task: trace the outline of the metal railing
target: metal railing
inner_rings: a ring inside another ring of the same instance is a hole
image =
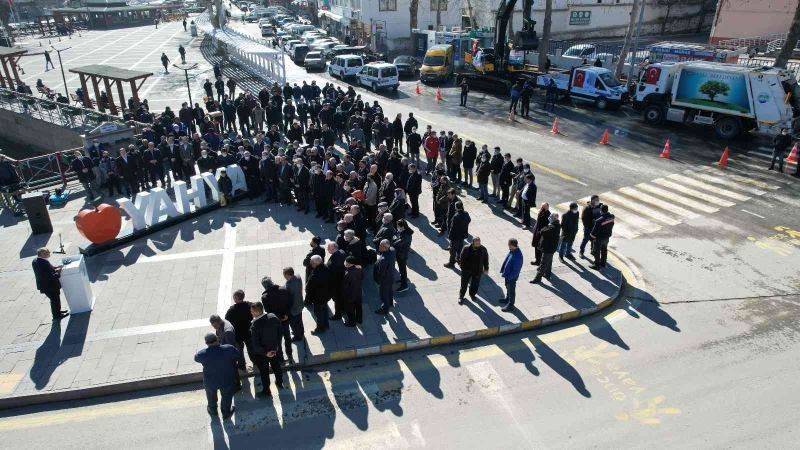
[[[737,64],[749,67],[773,67],[774,63],[774,58],[762,57],[755,57],[751,58],[746,55],[743,55],[738,58]],[[789,61],[786,66],[786,69],[794,74],[796,79],[800,79],[800,62]]]
[[[106,121],[115,121],[122,122],[121,118],[78,106],[61,103],[29,94],[25,94],[0,87],[0,108],[32,117],[67,128],[78,129],[95,126]]]
[[[769,43],[781,39],[785,40],[787,36],[787,33],[775,33],[762,36],[728,39],[719,41],[718,46],[733,49],[744,47],[752,50],[753,49],[760,51],[765,51]]]

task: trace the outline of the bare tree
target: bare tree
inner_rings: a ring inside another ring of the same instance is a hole
[[[784,44],[780,52],[776,58],[774,65],[775,67],[786,68],[786,65],[789,59],[792,55],[800,37],[800,0],[798,0],[798,4],[795,11],[793,19]]]
[[[625,61],[631,45],[632,39],[634,33],[641,0],[634,0],[631,9],[629,22],[624,41],[615,70],[615,75],[618,79],[624,70]]]
[[[552,16],[552,0],[545,0],[545,7],[543,28],[538,50],[539,53],[538,58],[538,66],[541,71],[545,67],[548,56],[550,35],[551,34]]]
[[[411,0],[409,5],[410,17],[409,21],[410,23],[410,30],[418,28],[418,18],[419,0]],[[413,39],[413,34],[411,34],[411,38]]]

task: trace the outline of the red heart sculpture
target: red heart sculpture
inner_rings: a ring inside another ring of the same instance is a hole
[[[80,211],[77,217],[76,222],[77,229],[86,239],[95,244],[99,244],[116,238],[121,229],[122,221],[122,216],[118,208],[108,204],[100,204],[96,209],[85,209]]]

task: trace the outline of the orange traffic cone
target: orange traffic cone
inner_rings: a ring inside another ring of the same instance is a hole
[[[601,139],[600,144],[604,145],[608,145],[609,135],[609,130],[607,127],[604,131],[604,132]]]
[[[798,146],[799,145],[795,144],[787,158],[784,160],[787,162],[793,162],[797,163],[798,161]]]
[[[670,159],[670,149],[671,151],[670,143],[670,139],[667,139],[665,143],[664,147],[660,155],[660,158]]]
[[[728,163],[729,152],[729,148],[727,145],[724,150],[718,163],[719,168],[720,167],[727,167]]]
[[[421,95],[421,92],[420,87],[418,82],[416,85],[416,95]]]
[[[560,134],[560,131],[558,125],[558,117],[555,117],[551,131],[551,133],[556,134]]]
[[[441,93],[440,87],[437,87],[436,96],[436,101],[438,102],[443,100],[443,97]]]

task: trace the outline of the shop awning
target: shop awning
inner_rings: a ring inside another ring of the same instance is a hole
[[[347,19],[340,15],[332,13],[332,12],[324,10],[322,10],[318,12],[318,17],[327,17],[331,20],[341,23],[345,23],[343,24],[349,23],[349,19]]]

